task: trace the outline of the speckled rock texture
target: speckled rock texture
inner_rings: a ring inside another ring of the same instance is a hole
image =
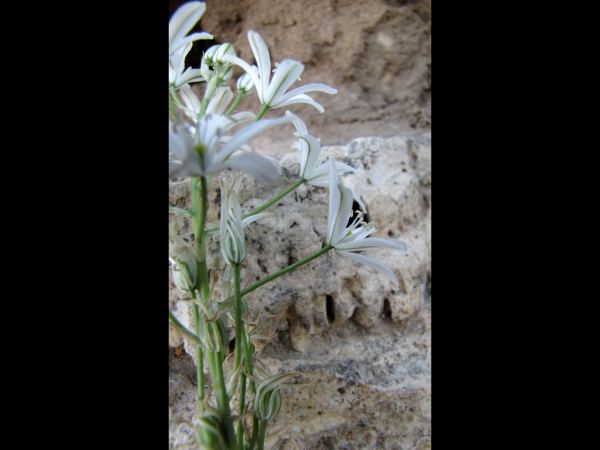
[[[385,276],[370,268],[331,252],[265,285],[246,296],[252,322],[267,320],[260,332],[272,337],[256,343],[262,359],[273,373],[296,371],[303,372],[303,382],[316,382],[310,386],[283,390],[283,408],[268,430],[268,448],[278,449],[291,448],[313,449],[322,448],[426,448],[430,431],[430,226],[431,179],[430,134],[380,138],[359,138],[344,146],[332,147],[342,161],[362,171],[343,177],[345,184],[359,193],[367,208],[367,220],[376,222],[380,228],[373,236],[400,240],[408,245],[407,251],[379,248],[364,252],[390,267],[401,283],[398,291]],[[268,209],[271,214],[245,228],[248,256],[242,268],[242,285],[252,283],[319,250],[326,239],[328,188],[304,185]],[[247,212],[261,205],[296,180],[299,168],[299,155],[292,151],[280,158],[282,187],[261,187],[249,175],[243,175],[240,196],[241,209]],[[194,396],[193,364],[189,370],[178,369],[172,380],[174,394],[170,399],[174,417],[191,415]],[[191,308],[186,296],[171,283],[170,307],[185,325],[192,328]],[[173,206],[189,207],[188,184],[186,180],[170,184],[170,201]],[[223,269],[217,237],[210,237],[207,246],[209,267],[219,274]],[[219,195],[216,180],[210,186],[208,201],[212,202],[208,226],[217,225]],[[194,357],[193,346],[170,329],[170,346]],[[191,223],[178,216],[177,223],[182,236],[191,236]]]

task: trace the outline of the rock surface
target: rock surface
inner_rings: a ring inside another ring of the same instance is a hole
[[[313,386],[284,389],[282,410],[268,429],[268,448],[278,449],[291,448],[427,448],[430,422],[430,135],[402,135],[391,138],[359,138],[344,146],[335,147],[340,159],[363,172],[343,177],[345,184],[359,193],[368,210],[367,221],[375,221],[380,228],[373,236],[401,240],[409,246],[406,252],[380,248],[364,252],[389,266],[401,284],[398,291],[385,276],[370,268],[331,252],[265,285],[246,296],[250,322],[266,322],[260,332],[272,338],[256,342],[262,360],[273,373],[295,371],[304,372],[303,382],[315,382]],[[304,185],[268,209],[271,215],[249,225],[245,230],[248,255],[242,267],[242,284],[252,283],[319,250],[326,239],[328,189]],[[188,371],[177,369],[172,379],[171,407],[175,417],[191,416],[194,391]],[[242,210],[247,212],[263,204],[285,188],[260,186],[249,176],[243,175],[240,196]],[[192,328],[191,309],[187,297],[171,284],[170,307],[185,325]],[[298,179],[299,157],[295,152],[281,157],[282,182],[289,185]],[[171,205],[189,208],[188,181],[171,183]],[[207,246],[208,266],[219,274],[223,269],[217,237],[210,237]],[[215,179],[210,186],[208,227],[217,225],[219,196]],[[193,358],[193,348],[171,329],[170,346],[185,350]],[[191,236],[191,223],[178,216],[177,221],[181,236]]]

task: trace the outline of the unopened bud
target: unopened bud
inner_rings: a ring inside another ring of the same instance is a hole
[[[169,257],[169,259],[172,263],[171,268],[173,279],[178,288],[184,291],[189,292],[194,290],[197,283],[195,261],[190,261],[189,259]]]
[[[215,45],[211,47],[204,53],[202,60],[207,66],[212,66],[215,64],[214,59],[216,54],[220,47],[220,45]]]
[[[225,61],[224,62],[222,58],[227,55],[235,55],[233,46],[229,43],[225,43],[220,45],[218,49],[214,55],[213,59],[215,66],[220,67],[227,65],[231,65],[231,63]]]
[[[253,91],[255,87],[254,81],[253,80],[249,73],[246,72],[238,79],[237,84],[237,91],[243,95],[246,95]]]

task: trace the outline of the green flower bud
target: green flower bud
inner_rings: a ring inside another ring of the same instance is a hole
[[[171,263],[171,270],[174,282],[180,290],[189,292],[195,289],[197,281],[197,261],[194,253],[191,247],[180,237],[174,233],[170,233],[169,251],[170,249],[169,259]]]
[[[215,65],[215,64],[214,60],[216,52],[220,49],[220,45],[215,45],[211,47],[204,53],[202,60],[207,66],[211,66]]]
[[[231,65],[231,63],[222,60],[223,57],[227,55],[231,55],[235,56],[234,49],[232,45],[228,43],[225,43],[220,45],[218,50],[214,55],[213,59],[214,63],[217,67],[221,67],[227,65]]]
[[[203,347],[208,351],[216,352],[228,347],[228,338],[227,329],[222,316],[213,322],[208,320],[205,315],[201,315],[200,320],[200,327],[201,329],[199,337]]]
[[[226,435],[221,418],[215,414],[202,417],[199,421],[198,431],[195,437],[196,443],[201,449],[211,449],[215,448],[222,449],[226,448]]]
[[[251,76],[246,72],[238,79],[237,84],[237,91],[243,95],[246,95],[250,93],[254,90],[255,86],[254,82]]]

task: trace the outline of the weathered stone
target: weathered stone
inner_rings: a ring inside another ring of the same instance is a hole
[[[422,448],[429,433],[430,369],[429,279],[430,271],[430,136],[403,135],[390,138],[361,138],[334,149],[341,160],[363,172],[342,177],[344,183],[360,195],[367,208],[367,220],[378,223],[378,231],[372,236],[399,240],[407,243],[407,252],[377,247],[363,253],[385,263],[397,276],[400,286],[397,291],[387,278],[373,269],[331,252],[259,288],[246,296],[250,322],[265,322],[260,334],[274,337],[255,343],[271,372],[303,371],[307,381],[317,381],[313,386],[284,389],[282,411],[267,430],[269,449],[293,448],[293,441],[305,449],[338,448],[359,448]],[[243,287],[319,250],[325,244],[328,208],[328,188],[304,185],[266,210],[272,214],[249,225],[245,230],[248,255],[241,272]],[[243,211],[249,211],[263,204],[297,179],[300,161],[297,153],[291,152],[281,157],[283,187],[264,187],[247,175],[243,175],[239,198]],[[186,326],[193,329],[190,302],[173,284],[169,302],[174,312]],[[209,267],[219,274],[224,268],[216,236],[207,239],[207,258]],[[216,178],[210,185],[208,198],[211,204],[207,226],[217,226],[219,197]],[[172,184],[170,201],[189,207],[188,191],[181,186],[184,181]],[[178,216],[177,221],[181,235],[191,237],[191,222]],[[181,340],[171,328],[170,345],[181,345]],[[195,359],[194,347],[185,342],[185,350]],[[339,389],[353,394],[340,397]],[[221,175],[231,179],[232,173],[225,172]]]

